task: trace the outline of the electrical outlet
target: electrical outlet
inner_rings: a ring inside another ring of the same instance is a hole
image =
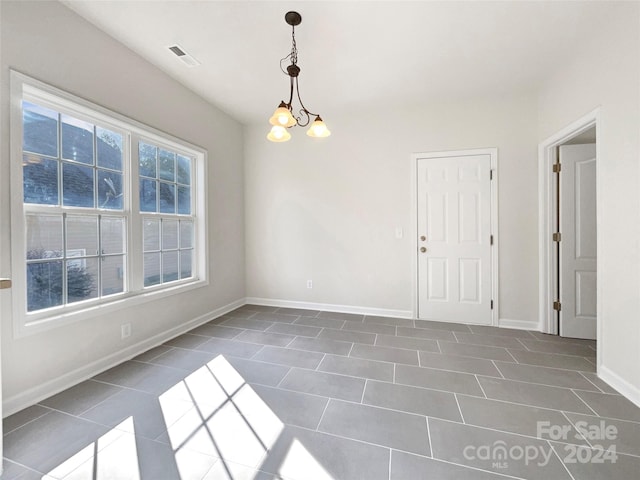
[[[121,339],[124,339],[131,336],[131,323],[121,324]]]
[[[307,287],[308,289],[312,289],[313,288],[313,284],[312,280],[307,280]]]

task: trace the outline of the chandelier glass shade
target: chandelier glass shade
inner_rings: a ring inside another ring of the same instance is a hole
[[[290,11],[285,16],[285,20],[292,28],[292,46],[291,53],[281,60],[281,68],[283,72],[290,77],[290,94],[288,103],[282,100],[269,120],[272,127],[267,137],[270,141],[277,142],[284,142],[289,140],[291,136],[287,129],[296,126],[305,127],[311,123],[310,127],[307,131],[307,135],[311,137],[320,138],[329,136],[330,132],[325,124],[319,114],[309,111],[304,105],[301,99],[299,90],[298,79],[300,69],[297,64],[298,52],[295,37],[295,27],[301,23],[301,16],[298,12]],[[300,104],[299,116],[295,116],[293,112],[293,106],[294,92]],[[289,60],[290,62],[286,69],[282,68],[282,62]],[[310,120],[314,117],[313,122]]]

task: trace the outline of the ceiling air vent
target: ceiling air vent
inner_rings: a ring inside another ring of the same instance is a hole
[[[167,48],[172,52],[183,62],[188,66],[192,67],[200,65],[200,62],[190,55],[184,51],[181,47],[177,45],[174,45]]]

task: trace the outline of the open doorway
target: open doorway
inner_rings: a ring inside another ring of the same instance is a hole
[[[540,330],[546,333],[575,338],[598,339],[601,331],[597,281],[597,250],[598,240],[597,223],[598,209],[597,194],[598,176],[597,161],[599,148],[598,139],[598,111],[596,110],[565,128],[539,145],[540,238]]]

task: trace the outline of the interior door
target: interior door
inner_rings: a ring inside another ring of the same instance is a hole
[[[560,220],[561,230],[560,253],[560,336],[595,339],[597,311],[596,294],[597,280],[596,259],[596,148],[595,144],[560,146]]]
[[[418,319],[480,324],[491,324],[492,317],[491,312],[491,213],[490,154],[418,159],[417,164],[418,286]]]

